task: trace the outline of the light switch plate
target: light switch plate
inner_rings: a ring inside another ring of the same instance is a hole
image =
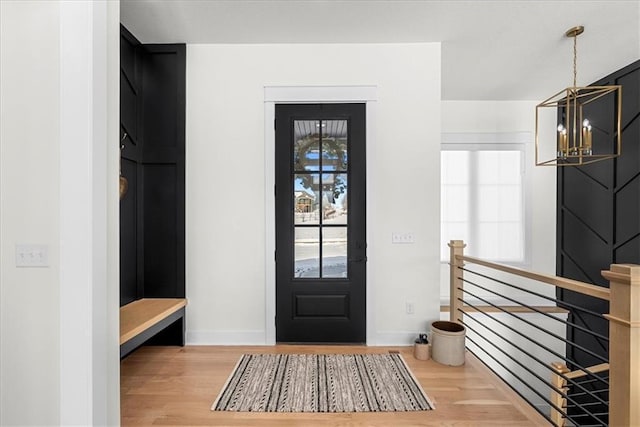
[[[16,267],[48,267],[48,245],[32,244],[16,244]]]
[[[414,233],[409,232],[399,233],[396,232],[392,233],[392,243],[395,244],[410,244],[415,243],[415,238]]]

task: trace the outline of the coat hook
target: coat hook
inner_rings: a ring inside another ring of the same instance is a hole
[[[122,153],[120,157],[119,190],[119,196],[121,201],[126,194],[128,189],[128,179],[123,176],[122,175]],[[125,144],[123,142],[127,137],[128,136],[126,132],[125,131],[122,137],[120,147],[121,153],[124,148],[125,148]]]

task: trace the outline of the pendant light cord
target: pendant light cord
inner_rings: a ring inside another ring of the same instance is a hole
[[[576,34],[572,37],[574,38],[573,49],[573,87],[577,87],[577,38],[577,34]]]

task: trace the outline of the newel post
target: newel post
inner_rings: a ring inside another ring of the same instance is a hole
[[[554,362],[551,364],[552,370],[551,384],[553,385],[551,392],[550,400],[555,406],[551,406],[551,418],[553,425],[560,427],[566,426],[566,419],[564,413],[555,408],[565,408],[566,404],[566,400],[562,394],[560,394],[555,390],[559,390],[566,394],[567,390],[566,381],[563,375],[567,374],[570,370],[561,362]]]
[[[612,264],[609,271],[602,271],[602,275],[610,281],[610,313],[604,316],[609,320],[610,347],[609,352],[610,373],[609,414],[609,426],[640,426],[640,266],[625,264]]]
[[[463,286],[463,271],[461,268],[464,264],[462,260],[457,258],[464,255],[464,249],[467,245],[461,240],[451,240],[448,245],[450,249],[450,321],[459,323],[462,318],[462,313],[458,310],[462,309],[463,304],[461,300],[463,299],[463,294],[462,290]]]

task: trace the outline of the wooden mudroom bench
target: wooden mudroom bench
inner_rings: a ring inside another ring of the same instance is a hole
[[[120,307],[120,356],[123,358],[141,345],[148,341],[164,344],[175,345],[184,345],[184,319],[187,302],[186,298],[143,298]]]

